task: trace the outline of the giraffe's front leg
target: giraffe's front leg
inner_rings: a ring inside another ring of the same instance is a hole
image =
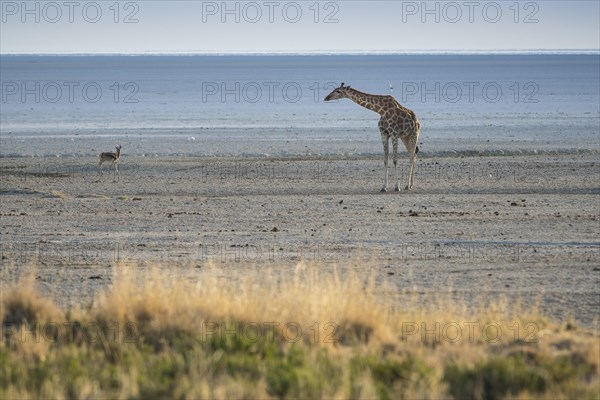
[[[384,185],[382,189],[381,188],[381,192],[387,192],[388,182],[388,165],[389,143],[389,136],[382,132],[382,139],[384,150]]]

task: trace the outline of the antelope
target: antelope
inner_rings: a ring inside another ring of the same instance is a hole
[[[121,150],[121,145],[117,145],[116,148],[116,152],[102,152],[99,157],[100,158],[99,165],[99,171],[102,176],[103,171],[102,170],[102,164],[105,162],[111,162],[111,165],[114,165],[115,170],[115,174],[120,174],[118,168],[118,162],[120,158]]]

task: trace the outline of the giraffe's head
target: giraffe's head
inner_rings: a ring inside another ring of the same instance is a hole
[[[330,94],[325,97],[324,101],[330,101],[339,99],[347,97],[347,93],[350,88],[350,86],[344,86],[344,85],[343,81],[340,86],[332,91]]]

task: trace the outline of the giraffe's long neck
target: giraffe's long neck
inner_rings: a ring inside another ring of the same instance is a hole
[[[381,114],[384,108],[381,105],[381,98],[386,96],[367,94],[354,89],[349,89],[347,92],[347,98],[348,98],[356,103],[361,106],[368,109]]]

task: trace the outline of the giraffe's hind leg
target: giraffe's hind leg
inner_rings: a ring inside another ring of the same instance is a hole
[[[418,135],[403,137],[402,140],[406,148],[408,153],[410,156],[410,160],[408,176],[406,190],[412,189],[413,184],[414,166],[416,158],[417,148],[417,143]]]
[[[399,191],[399,184],[398,165],[397,167],[398,161],[398,137],[393,135],[392,140],[393,161],[395,172],[395,181],[396,179],[395,187],[395,191]]]

